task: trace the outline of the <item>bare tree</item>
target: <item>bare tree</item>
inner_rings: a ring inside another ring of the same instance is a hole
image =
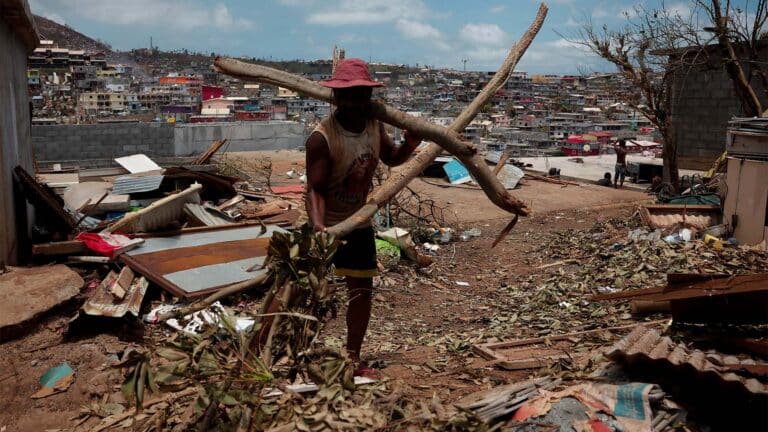
[[[616,30],[604,26],[597,28],[588,20],[578,31],[575,37],[565,37],[570,41],[584,46],[616,67],[629,86],[620,86],[623,90],[615,93],[616,97],[646,117],[657,129],[663,139],[664,181],[671,184],[676,188],[679,182],[677,158],[677,145],[669,114],[674,90],[669,84],[677,71],[684,64],[669,65],[667,55],[668,49],[683,49],[686,43],[668,29],[685,19],[678,14],[664,8],[656,9],[647,9],[640,5],[631,12],[625,13],[626,21],[624,26]]]
[[[691,0],[689,13],[680,13],[678,8],[669,8],[663,3],[657,8],[650,9],[641,5],[625,13],[626,24],[618,30],[612,30],[605,26],[597,28],[588,20],[571,40],[586,47],[615,66],[621,74],[634,88],[615,93],[620,99],[643,114],[656,126],[664,141],[664,181],[678,186],[677,143],[672,129],[671,108],[679,90],[672,82],[688,74],[691,68],[705,65],[722,66],[733,83],[735,93],[742,105],[742,114],[748,116],[762,116],[764,108],[760,101],[760,93],[768,94],[768,76],[766,65],[759,59],[760,50],[768,45],[765,25],[768,20],[768,0],[746,1],[743,9],[733,6],[730,0]],[[759,92],[751,85],[756,77],[763,89]]]
[[[752,2],[747,1],[744,9],[733,6],[730,0],[696,0],[697,11],[711,24],[702,29],[714,34],[725,71],[733,83],[735,92],[741,102],[744,116],[762,116],[764,108],[761,103],[758,90],[752,87],[753,78],[757,77],[761,83],[763,95],[768,95],[768,78],[765,65],[759,60],[759,49],[766,44],[765,24],[768,19],[768,0],[756,0],[754,12],[752,12]],[[682,29],[692,35],[700,34],[700,28],[691,27]],[[704,49],[708,48],[706,44],[699,44]]]

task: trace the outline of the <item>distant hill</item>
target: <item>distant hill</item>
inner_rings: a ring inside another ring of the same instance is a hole
[[[99,52],[103,53],[109,57],[115,54],[109,45],[89,37],[81,33],[66,25],[63,25],[41,16],[35,15],[34,18],[40,34],[41,39],[53,40],[59,47],[77,50],[84,50],[88,52]]]

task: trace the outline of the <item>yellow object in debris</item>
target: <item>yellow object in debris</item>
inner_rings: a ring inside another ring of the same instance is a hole
[[[722,250],[723,246],[722,241],[718,238],[709,234],[705,234],[704,239],[704,243],[708,245],[711,245],[714,249],[718,250]]]

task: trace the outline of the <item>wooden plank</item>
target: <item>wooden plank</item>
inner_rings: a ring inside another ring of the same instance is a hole
[[[755,274],[723,277],[719,275],[705,275],[698,276],[690,275],[686,276],[678,275],[673,276],[674,283],[666,286],[596,295],[589,298],[593,301],[635,299],[654,301],[664,301],[677,300],[703,296],[729,295],[739,293],[768,290],[768,273]],[[684,282],[686,277],[690,277],[689,282]]]
[[[54,255],[62,255],[77,254],[89,251],[84,242],[77,240],[69,240],[71,241],[52,242],[32,245],[32,254],[35,255],[49,256]]]
[[[768,291],[768,273],[755,274],[735,276],[728,278],[711,280],[690,284],[686,287],[668,287],[662,292],[649,295],[644,297],[645,300],[658,301],[664,301],[679,300],[705,296],[709,297],[751,292],[760,291]]]

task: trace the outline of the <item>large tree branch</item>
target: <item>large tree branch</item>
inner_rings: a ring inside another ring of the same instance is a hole
[[[725,15],[723,15],[723,11],[719,0],[711,0],[713,14],[712,18],[724,63],[725,69],[733,82],[734,88],[742,103],[743,110],[745,115],[750,117],[754,116],[759,117],[762,115],[762,107],[760,102],[744,72],[738,57],[735,52],[728,34],[729,30],[729,23],[730,2],[726,2],[725,11]]]
[[[521,39],[512,49],[497,73],[484,89],[458,117],[448,129],[422,119],[410,116],[384,104],[374,103],[373,110],[374,116],[380,120],[398,127],[410,130],[440,145],[430,144],[394,174],[378,189],[370,196],[367,204],[347,220],[329,229],[330,234],[342,236],[372,217],[376,210],[406,186],[408,182],[420,174],[442,150],[441,147],[453,154],[463,163],[490,199],[501,208],[515,214],[524,216],[529,214],[525,204],[512,197],[491,171],[481,156],[477,155],[474,146],[459,139],[458,134],[474,117],[482,106],[486,104],[505,81],[540,29],[546,16],[548,8],[542,4],[534,21]],[[227,58],[217,58],[214,64],[217,71],[246,80],[252,80],[284,87],[321,100],[331,101],[331,91],[309,80],[285,72],[262,66],[250,64]]]

